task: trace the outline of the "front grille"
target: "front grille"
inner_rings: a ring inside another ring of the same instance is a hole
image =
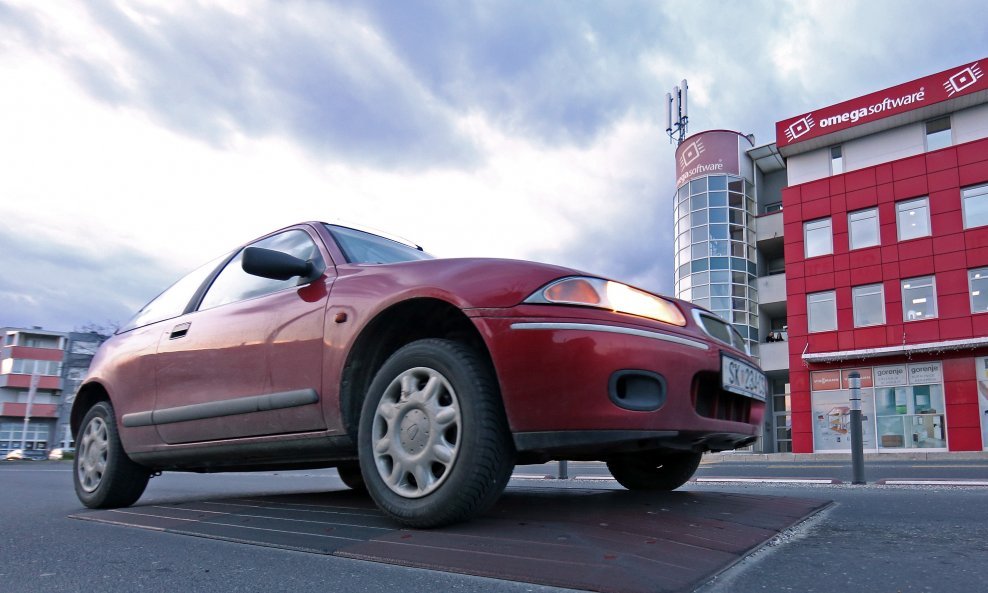
[[[695,411],[701,416],[708,418],[746,423],[750,422],[752,399],[721,389],[720,376],[716,373],[699,373],[694,380],[693,398]]]

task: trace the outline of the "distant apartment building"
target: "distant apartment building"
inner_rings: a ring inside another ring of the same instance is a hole
[[[51,444],[56,436],[63,385],[62,366],[68,334],[40,329],[3,328],[0,355],[0,455],[10,450],[22,448],[26,451],[41,453],[51,448]],[[28,411],[29,398],[32,390],[34,380],[32,403]],[[29,414],[29,420],[25,431],[24,417]]]
[[[91,332],[58,332],[35,328],[7,328],[0,329],[2,344],[0,352],[0,456],[10,450],[23,448],[33,456],[41,456],[52,448],[74,446],[68,423],[71,404],[97,350],[106,336]],[[30,395],[32,380],[37,381],[32,399]],[[26,433],[24,429],[25,415],[29,415]]]
[[[861,373],[866,450],[877,452],[988,450],[988,80],[977,61],[778,122],[775,143],[759,147],[737,132],[713,131],[692,135],[678,146],[675,210],[676,295],[707,307],[736,325],[767,372],[772,390],[764,435],[756,450],[805,453],[849,451],[849,373]]]

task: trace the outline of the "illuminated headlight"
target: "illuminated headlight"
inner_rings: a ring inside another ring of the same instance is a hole
[[[531,304],[554,304],[587,306],[644,317],[679,326],[685,326],[686,322],[683,315],[675,304],[662,298],[623,284],[598,278],[586,277],[570,277],[555,281],[543,287],[523,302]]]

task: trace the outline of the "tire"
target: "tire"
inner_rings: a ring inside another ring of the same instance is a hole
[[[490,508],[504,490],[514,466],[514,451],[496,382],[488,364],[471,349],[460,343],[441,339],[425,339],[408,344],[393,354],[375,375],[363,405],[358,432],[358,448],[361,471],[368,491],[378,506],[395,521],[408,526],[420,528],[438,527],[474,517]]]
[[[621,485],[630,490],[663,491],[675,490],[687,482],[695,473],[700,463],[702,454],[690,452],[673,452],[675,453],[629,454],[612,458],[607,461],[607,466],[612,475]]]
[[[108,401],[94,404],[84,417],[77,438],[77,450],[73,465],[73,474],[76,493],[81,502],[88,508],[116,508],[129,506],[138,500],[144,492],[151,474],[150,470],[133,462],[125,453],[120,442],[112,406]]]
[[[359,463],[355,462],[349,462],[338,465],[336,469],[342,482],[349,488],[355,491],[362,492],[366,492],[367,489],[361,474]]]

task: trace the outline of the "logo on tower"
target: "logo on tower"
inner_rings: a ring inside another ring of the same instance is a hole
[[[790,142],[799,138],[811,130],[816,125],[811,115],[806,115],[793,123],[787,128],[785,132],[787,138]]]
[[[947,92],[949,97],[975,84],[984,74],[977,63],[976,63],[952,75],[948,80],[943,83],[944,88]]]
[[[681,168],[684,169],[697,160],[704,151],[702,140],[698,138],[688,145],[681,155]]]

